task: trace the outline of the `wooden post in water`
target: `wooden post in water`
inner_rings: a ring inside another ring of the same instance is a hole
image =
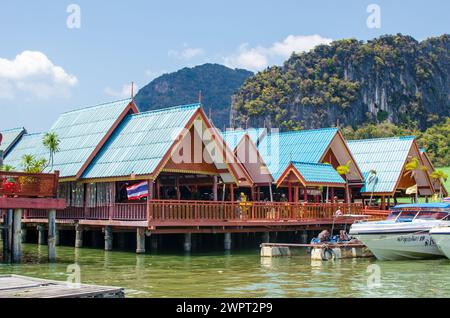
[[[10,262],[11,258],[12,240],[12,231],[13,215],[13,211],[14,210],[8,209],[4,215],[4,219],[3,226],[4,224],[3,235],[3,249],[4,261],[6,262]]]
[[[16,209],[13,213],[13,218],[12,249],[12,261],[15,263],[19,263],[21,260],[21,234],[22,209]]]
[[[80,224],[76,224],[75,227],[75,248],[82,248],[83,246],[83,229],[81,225]]]
[[[43,225],[39,225],[37,226],[38,236],[38,245],[44,245],[45,243],[45,226]]]
[[[26,243],[27,235],[27,231],[26,227],[22,227],[21,234],[21,241],[22,243]]]
[[[104,233],[105,245],[104,247],[105,251],[111,251],[113,247],[113,235],[112,226],[106,226],[104,229]]]
[[[56,242],[55,238],[56,234],[56,210],[49,210],[48,213],[48,258],[49,262],[53,262],[56,261]]]
[[[55,230],[55,246],[59,246],[60,244],[60,231],[57,227]]]
[[[145,253],[145,228],[137,228],[136,233],[136,244],[137,242],[136,252],[137,254],[141,254]]]
[[[150,238],[150,244],[151,244],[150,246],[152,251],[156,251],[158,248],[158,237],[153,234],[152,234]]]
[[[224,249],[227,250],[231,250],[232,241],[231,237],[231,233],[225,233],[224,238]]]
[[[184,238],[184,251],[186,252],[190,252],[191,250],[192,245],[191,243],[192,237],[191,233],[185,233]]]
[[[262,236],[262,243],[269,243],[270,241],[270,232],[264,232]]]

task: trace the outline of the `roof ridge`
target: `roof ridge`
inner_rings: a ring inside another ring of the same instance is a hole
[[[329,131],[333,130],[337,131],[340,129],[336,127],[328,127],[326,128],[312,129],[302,130],[290,131],[278,132],[279,135],[285,134],[284,135],[290,134],[301,133],[305,133],[323,131]],[[271,134],[268,135],[272,135],[272,132]]]
[[[28,136],[41,135],[46,133],[48,132],[35,132],[31,133],[27,133],[22,136]]]
[[[144,116],[146,115],[158,113],[172,111],[179,109],[185,109],[196,108],[200,108],[202,104],[198,103],[193,103],[195,104],[190,104],[174,106],[170,107],[157,109],[144,112],[140,112],[135,114],[130,115],[134,117]]]
[[[78,108],[68,111],[61,113],[61,115],[73,113],[80,111],[81,111],[98,107],[106,106],[106,105],[115,103],[127,101],[132,102],[132,99],[130,98],[126,98],[124,99],[123,99],[107,102],[102,103],[85,107],[82,107]]]
[[[372,141],[377,141],[396,140],[405,140],[416,139],[416,137],[414,136],[395,136],[393,137],[386,137],[376,138],[360,139],[350,140],[346,140],[347,143],[365,142]]]
[[[325,166],[331,166],[331,164],[321,163],[308,162],[296,161],[291,161],[291,163],[296,164],[304,164],[308,165]]]
[[[16,128],[12,128],[8,129],[0,130],[0,133],[2,133],[14,131],[19,130],[21,131],[26,130],[25,127],[18,127]]]

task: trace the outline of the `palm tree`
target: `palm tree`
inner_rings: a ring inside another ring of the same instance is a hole
[[[16,170],[14,169],[16,168],[10,165],[2,165],[4,166],[0,166],[0,171],[9,172]]]
[[[21,164],[23,168],[24,172],[31,173],[40,173],[44,170],[47,165],[47,160],[42,158],[43,159],[35,159],[34,155],[26,154],[22,157],[22,161]]]
[[[369,175],[367,181],[367,185],[369,185],[373,183],[370,199],[369,204],[372,205],[373,194],[374,194],[375,189],[377,182],[378,184],[378,180],[377,171],[373,169],[371,171],[370,169]]]
[[[442,184],[447,181],[448,177],[448,176],[444,171],[440,170],[434,170],[430,175],[431,178],[435,180],[439,180],[440,189],[439,193],[439,197],[442,198]]]
[[[346,176],[350,171],[349,167],[352,162],[350,159],[345,165],[338,166],[336,169],[337,173],[342,176],[342,175]],[[347,194],[347,198],[346,198],[348,203],[350,203],[350,197],[348,187],[348,179],[346,182]]]
[[[56,133],[52,132],[47,132],[44,136],[42,141],[44,146],[49,150],[49,158],[48,163],[50,166],[50,170],[53,170],[54,158],[54,154],[59,151],[59,147],[60,141]]]
[[[424,166],[420,165],[419,160],[417,157],[413,157],[410,162],[408,162],[405,166],[405,172],[404,176],[410,176],[410,178],[415,178],[415,177],[417,174],[417,170],[427,171],[426,170],[428,169]],[[417,203],[418,201],[418,188],[415,193],[415,199]]]

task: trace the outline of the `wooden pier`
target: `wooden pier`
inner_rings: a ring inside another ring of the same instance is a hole
[[[49,280],[28,277],[16,275],[0,275],[0,298],[125,298],[124,288],[110,287],[81,284],[77,285],[64,282]]]

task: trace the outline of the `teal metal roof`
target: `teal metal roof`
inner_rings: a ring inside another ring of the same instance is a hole
[[[200,104],[192,104],[146,112],[127,116],[119,126],[105,145],[83,174],[81,178],[98,178],[128,176],[132,174],[141,175],[152,173],[194,114],[200,108]]]
[[[22,135],[26,132],[25,128],[21,127],[23,128],[17,128],[5,130],[0,131],[1,136],[2,135],[0,147],[0,151],[5,151],[4,156],[10,150]]]
[[[260,143],[258,149],[264,161],[276,181],[291,161],[301,162],[318,163],[338,131],[337,127],[322,129],[298,131],[279,133],[273,133],[264,137]]]
[[[397,182],[399,178],[415,137],[410,136],[406,137],[383,138],[363,140],[346,141],[357,164],[362,172],[366,183],[372,169],[377,172],[377,181],[370,184],[365,184],[360,192],[380,192],[382,193],[394,191]]]
[[[255,145],[257,145],[260,139],[264,136],[266,129],[264,128],[251,128],[245,130],[241,129],[233,130],[229,130],[222,132],[222,135],[224,140],[227,145],[231,150],[235,150],[235,149],[244,136],[247,134]]]
[[[75,176],[100,142],[120,116],[131,101],[131,99],[126,99],[118,101],[102,104],[72,111],[61,114],[50,130],[50,132],[55,132],[60,140],[60,150],[54,156],[54,170],[60,170],[60,177],[68,177]],[[38,158],[43,158],[48,159],[49,155],[42,145],[42,140],[43,134],[39,135],[29,135],[26,139],[26,145],[21,145],[24,139],[15,147],[11,151],[6,158],[5,163],[13,165],[17,167],[17,163],[23,154],[31,154]]]
[[[293,166],[295,167],[305,180],[306,182],[317,183],[330,183],[345,184],[345,181],[337,172],[331,165],[327,164],[311,163],[297,162],[292,162]]]
[[[20,140],[11,150],[7,155],[4,161],[4,164],[10,165],[17,170],[22,170],[21,162],[23,155],[28,154],[34,155],[37,158],[43,158],[48,159],[49,155],[48,150],[42,145],[42,139],[45,133],[35,133],[31,134],[24,134]]]

